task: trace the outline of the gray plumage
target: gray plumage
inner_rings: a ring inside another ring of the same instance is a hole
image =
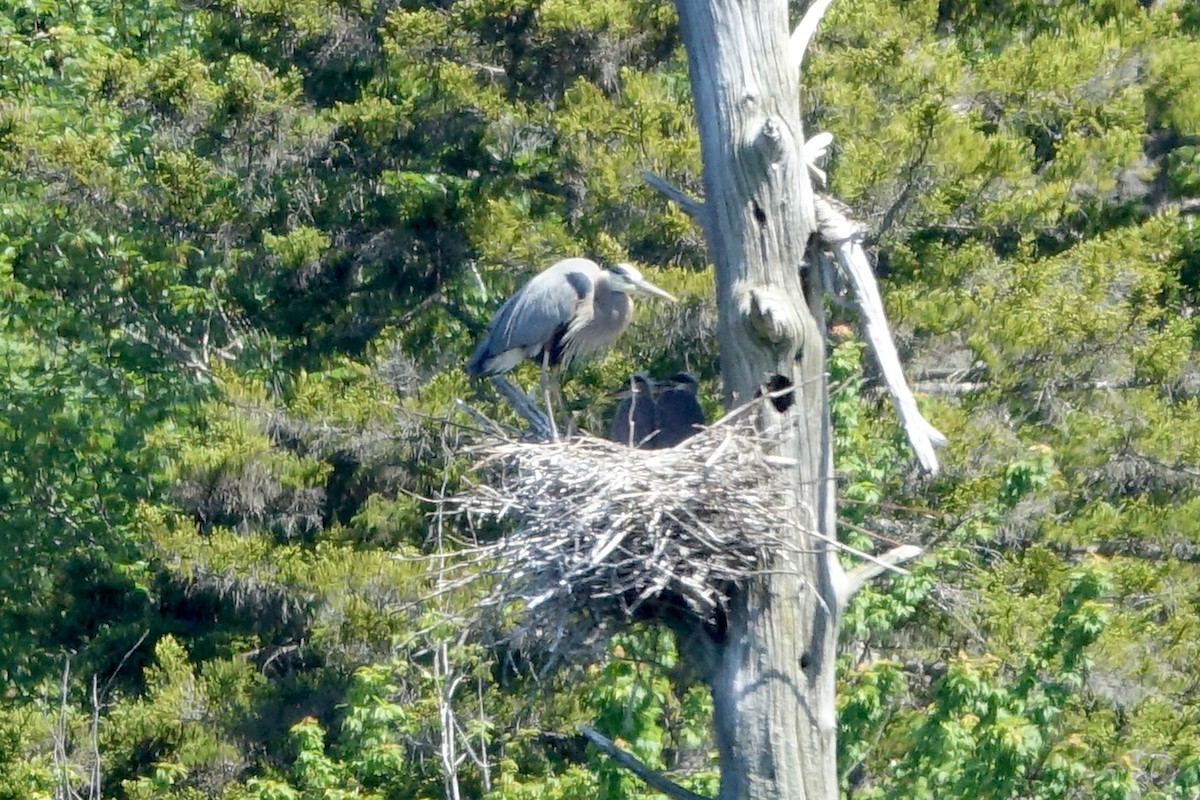
[[[617,264],[606,270],[587,258],[567,258],[556,263],[534,277],[504,303],[492,319],[488,333],[475,349],[465,369],[472,377],[500,374],[509,371],[526,358],[532,358],[547,366],[565,366],[575,357],[601,351],[612,345],[629,324],[634,306],[628,294],[636,291],[674,301],[674,297],[644,279],[637,269],[627,264]]]
[[[645,375],[637,374],[631,378],[629,392],[619,403],[614,414],[610,431],[610,440],[633,447],[653,448],[652,442],[658,428],[655,408],[654,387]]]
[[[697,433],[699,429],[705,422],[705,416],[697,397],[699,386],[695,377],[685,372],[680,372],[663,382],[661,391],[656,398],[656,418],[659,429],[657,435],[651,440],[653,449],[674,447]]]

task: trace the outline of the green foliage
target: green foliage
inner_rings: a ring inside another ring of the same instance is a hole
[[[145,671],[146,690],[140,698],[116,705],[101,734],[99,745],[107,756],[105,766],[111,779],[115,777],[131,798],[196,795],[195,788],[211,781],[242,763],[241,743],[234,734],[244,718],[253,713],[254,703],[262,687],[262,677],[246,659],[210,660],[197,671],[183,647],[173,637],[165,636],[154,647],[154,664]]]
[[[1031,797],[1046,798],[1065,797],[1094,773],[1086,734],[1074,729],[1077,694],[1087,677],[1087,649],[1101,635],[1107,621],[1107,612],[1100,600],[1105,588],[1103,578],[1094,570],[1081,570],[1066,578],[1060,608],[1023,661],[1008,668],[994,657],[972,658],[962,653],[948,662],[946,674],[933,685],[927,708],[887,715],[888,700],[903,690],[905,683],[896,664],[884,661],[857,672],[842,701],[848,758],[863,758],[868,750],[857,743],[865,732],[900,744],[889,732],[902,732],[903,749],[873,755],[887,758],[888,785],[856,792],[856,796],[914,798],[970,795],[991,798]],[[1113,782],[1108,774],[1095,777],[1096,798]]]
[[[408,560],[465,532],[431,523],[427,498],[464,480],[474,421],[454,405],[460,397],[502,423],[515,420],[488,389],[470,386],[459,366],[498,302],[534,272],[565,254],[636,261],[684,302],[646,305],[616,349],[574,370],[565,387],[567,408],[587,430],[605,430],[604,395],[636,370],[696,372],[710,415],[719,408],[712,280],[699,228],[645,185],[641,171],[659,172],[698,195],[703,187],[685,59],[670,2],[473,0],[444,4],[12,0],[0,6],[0,347],[5,363],[0,421],[0,539],[12,567],[0,573],[0,798],[89,792],[95,746],[106,796],[200,798],[437,797],[456,779],[464,797],[645,798],[653,795],[573,732],[587,722],[699,793],[717,795],[709,698],[665,634],[640,627],[620,636],[602,658],[535,679],[525,654],[483,649],[444,620],[473,607],[470,591],[439,593],[432,562]],[[839,672],[843,782],[849,797],[1194,798],[1200,786],[1195,547],[1200,546],[1198,375],[1200,18],[1192,3],[838,0],[805,61],[805,128],[836,133],[830,188],[866,222],[908,373],[937,392],[920,403],[950,440],[941,477],[922,483],[851,317],[832,304],[830,370],[843,541],[871,551],[893,538],[926,542],[926,557],[861,592],[846,613]],[[459,764],[445,768],[443,710],[458,720]]]
[[[48,732],[43,729],[49,715],[40,715],[32,709],[7,710],[0,719],[0,797],[4,800],[50,800],[54,795],[54,791],[60,772],[56,770],[50,753],[35,747],[31,747],[31,743],[43,737]]]

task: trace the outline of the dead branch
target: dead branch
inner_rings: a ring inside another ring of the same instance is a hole
[[[788,56],[793,68],[797,70],[801,68],[806,50],[832,0],[815,0],[805,12],[801,21],[794,31],[790,39]]]
[[[652,788],[676,800],[710,800],[678,785],[662,774],[648,767],[634,756],[618,747],[615,743],[588,725],[580,725],[578,730],[597,747],[614,759],[618,764],[632,772],[644,781]]]
[[[649,171],[643,171],[642,174],[645,181],[669,200],[673,201],[688,215],[698,222],[703,222],[704,204],[701,200],[696,199],[665,179]]]
[[[553,429],[549,418],[526,393],[517,387],[513,382],[503,375],[492,376],[492,381],[497,390],[510,404],[513,408],[529,425],[530,431],[535,438],[547,440],[552,438]]]
[[[826,156],[833,141],[833,135],[828,132],[821,132],[811,137],[804,142],[802,149],[803,160],[810,172],[819,182],[823,187],[827,182],[827,175],[818,163]]]
[[[898,564],[920,556],[925,551],[920,547],[913,545],[902,545],[891,549],[865,564],[859,566],[847,573],[845,583],[840,589],[839,596],[844,605],[868,582],[886,571],[895,570]]]
[[[922,466],[933,475],[939,471],[939,462],[934,447],[946,445],[946,437],[924,418],[908,385],[890,331],[878,286],[861,242],[862,229],[847,216],[843,205],[828,196],[818,195],[815,200],[819,233],[822,243],[833,251],[835,257],[854,287],[856,301],[865,322],[865,335],[878,362],[904,429]]]

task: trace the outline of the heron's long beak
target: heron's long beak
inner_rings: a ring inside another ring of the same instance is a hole
[[[677,302],[677,298],[666,291],[656,286],[643,278],[636,281],[632,281],[633,286],[643,293],[662,298],[672,302]]]

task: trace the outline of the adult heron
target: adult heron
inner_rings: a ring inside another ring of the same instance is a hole
[[[610,440],[632,447],[654,448],[652,442],[659,429],[655,406],[654,394],[656,387],[645,374],[639,373],[631,377],[628,390],[623,390],[624,395],[615,410],[610,430]]]
[[[698,400],[699,384],[695,377],[686,372],[679,372],[659,384],[659,392],[655,399],[655,410],[658,428],[658,433],[651,441],[651,446],[655,449],[674,447],[699,432],[699,427],[705,424],[705,416]]]
[[[612,345],[631,321],[634,307],[630,295],[636,292],[676,301],[671,294],[647,281],[635,267],[624,262],[605,269],[586,258],[569,258],[560,261],[535,276],[502,305],[491,321],[488,333],[475,349],[465,369],[472,377],[503,374],[527,358],[538,360],[542,366],[541,387],[553,438],[557,439],[557,428],[550,404],[551,388],[548,373],[565,367],[576,357],[597,353]],[[558,383],[555,379],[552,392],[558,395]]]
[[[635,267],[624,262],[605,269],[586,258],[569,258],[560,261],[535,276],[502,305],[491,321],[488,334],[478,344],[467,365],[467,373],[473,377],[502,374],[509,371],[526,358],[536,359],[546,368],[566,366],[573,358],[602,351],[614,343],[632,319],[633,305],[630,294],[637,292],[675,301],[671,294],[647,281]]]

